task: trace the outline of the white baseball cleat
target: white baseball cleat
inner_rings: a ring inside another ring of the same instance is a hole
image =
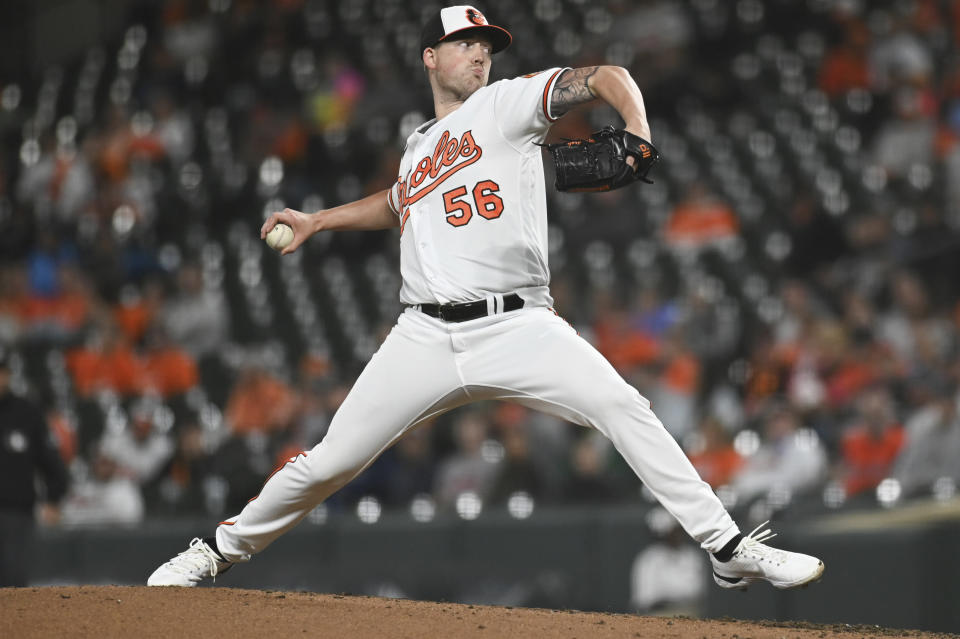
[[[190,543],[188,548],[160,566],[149,576],[147,586],[171,586],[194,587],[207,578],[215,579],[218,574],[223,574],[233,565],[223,560],[213,549],[200,538],[194,538]]]
[[[801,587],[820,579],[825,567],[822,561],[809,555],[786,551],[770,547],[763,543],[777,535],[768,529],[757,534],[759,530],[770,522],[764,522],[743,539],[734,552],[732,558],[726,562],[719,561],[711,555],[714,580],[720,587],[727,589],[745,589],[752,583],[763,580],[770,582],[777,589],[787,589]]]

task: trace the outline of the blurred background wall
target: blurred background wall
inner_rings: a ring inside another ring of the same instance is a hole
[[[9,81],[15,79],[28,79],[31,75],[42,71],[47,65],[68,63],[86,48],[116,38],[125,25],[127,3],[122,0],[8,0],[0,11],[0,35],[2,39],[0,65],[0,76]]]
[[[667,1],[495,0],[478,7],[514,33],[514,45],[494,60],[492,80],[560,65],[618,64],[629,68],[644,92],[655,142],[663,155],[654,185],[591,196],[548,192],[554,306],[646,396],[702,474],[747,530],[769,518],[787,543],[829,556],[826,582],[804,593],[731,598],[708,587],[705,558],[655,507],[614,450],[598,435],[510,404],[482,404],[445,415],[406,438],[259,561],[231,575],[234,585],[311,588],[517,604],[813,619],[957,629],[957,618],[940,606],[946,562],[959,555],[955,524],[960,476],[958,234],[960,226],[960,6],[952,0]],[[419,23],[440,4],[376,0],[12,1],[0,7],[0,393],[32,404],[44,441],[27,438],[21,422],[0,414],[5,470],[23,442],[52,451],[33,482],[4,483],[0,512],[36,523],[29,536],[45,550],[30,583],[136,581],[157,562],[241,507],[278,463],[323,438],[330,417],[400,311],[397,236],[389,233],[323,235],[283,260],[259,242],[263,217],[285,206],[312,211],[350,201],[393,183],[406,134],[433,114],[418,51]],[[608,108],[594,107],[569,114],[553,127],[549,140],[582,136],[617,118]],[[309,553],[311,574],[282,581]],[[482,568],[482,583],[463,589]]]

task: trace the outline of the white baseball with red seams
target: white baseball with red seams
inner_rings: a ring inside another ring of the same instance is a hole
[[[294,237],[294,233],[291,227],[282,223],[277,223],[266,236],[266,243],[272,248],[279,251],[283,249],[293,241]]]
[[[284,463],[240,514],[217,527],[216,540],[220,552],[229,562],[246,561],[302,519],[308,512],[359,473],[408,430],[428,418],[475,400],[507,399],[598,430],[607,436],[658,500],[707,551],[716,552],[739,533],[739,529],[637,390],[628,385],[601,355],[550,309],[546,197],[540,144],[553,120],[549,96],[562,70],[557,68],[529,76],[496,82],[473,93],[461,106],[441,119],[424,124],[409,136],[397,182],[388,194],[389,207],[401,218],[401,300],[408,305],[486,300],[489,316],[462,322],[445,322],[408,307],[356,382],[320,444]],[[524,308],[503,313],[503,296],[517,292],[524,300]]]

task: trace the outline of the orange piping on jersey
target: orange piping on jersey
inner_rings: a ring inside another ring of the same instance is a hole
[[[276,468],[268,477],[264,482],[264,487],[268,481],[288,464],[294,462],[301,456],[306,457],[307,453],[306,451],[301,451],[295,455],[294,455],[285,461]],[[259,493],[248,501],[248,503],[253,501],[257,499],[260,495]]]
[[[550,89],[558,75],[566,69],[560,69],[553,74],[546,84],[543,92],[542,105],[543,111],[545,116],[549,122],[555,122],[558,118],[552,118],[549,113],[549,99]]]
[[[580,332],[573,327],[566,319],[559,315],[559,314],[553,307],[548,307],[548,310],[563,321],[569,327],[575,331],[576,335],[580,336]]]

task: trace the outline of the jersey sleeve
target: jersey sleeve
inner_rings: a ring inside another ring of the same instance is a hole
[[[387,204],[393,213],[398,216],[401,214],[402,202],[402,195],[401,191],[403,182],[400,177],[387,192]]]
[[[494,104],[496,119],[505,138],[516,146],[531,142],[540,142],[550,125],[559,118],[552,115],[550,100],[554,85],[559,77],[568,68],[553,68],[541,72],[499,82]]]

